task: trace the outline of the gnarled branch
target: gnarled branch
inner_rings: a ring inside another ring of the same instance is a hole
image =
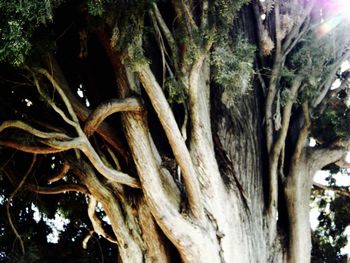
[[[70,169],[70,166],[68,162],[64,161],[60,168],[60,170],[54,175],[49,178],[48,181],[50,183],[56,182],[63,178],[67,173]]]
[[[100,220],[96,214],[95,212],[95,208],[97,204],[97,203],[96,199],[92,196],[89,197],[88,208],[88,215],[92,224],[94,231],[99,235],[100,235],[109,241],[113,243],[118,244],[117,240],[109,235],[104,229]]]
[[[76,114],[81,121],[85,121],[92,112],[84,105],[80,102],[70,89],[68,84],[59,66],[55,59],[53,57],[49,57],[47,61],[48,66],[53,77],[58,84],[62,89],[71,103]],[[124,148],[120,142],[114,130],[107,123],[103,122],[95,131],[107,142],[120,154],[126,158],[127,154]]]
[[[0,132],[8,128],[15,128],[23,130],[37,137],[44,139],[52,139],[54,138],[58,140],[67,140],[71,139],[70,137],[65,134],[61,133],[53,132],[43,132],[30,126],[31,125],[26,124],[21,121],[17,120],[14,120],[10,121],[4,121],[0,126]]]
[[[112,181],[115,182],[128,185],[135,188],[140,188],[140,184],[139,184],[138,180],[124,173],[110,168],[105,165],[88,140],[83,134],[82,136],[69,141],[62,142],[58,141],[51,140],[42,142],[54,148],[61,150],[78,149],[82,151],[90,161],[92,164],[103,176]]]
[[[92,135],[102,122],[109,116],[113,114],[118,112],[129,111],[141,111],[142,107],[141,102],[136,98],[128,98],[124,99],[112,99],[105,102],[98,106],[88,117],[85,123],[83,130],[88,137]]]

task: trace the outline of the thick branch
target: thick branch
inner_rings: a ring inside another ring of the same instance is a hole
[[[95,131],[106,118],[111,115],[118,112],[129,111],[142,111],[142,106],[139,100],[135,98],[127,98],[122,100],[118,99],[112,99],[105,102],[99,105],[88,117],[86,121],[83,129],[85,133],[88,137],[92,135]]]
[[[139,181],[135,178],[132,177],[127,174],[110,168],[105,165],[102,161],[99,156],[90,144],[85,144],[80,150],[86,155],[96,169],[104,176],[108,179],[115,182],[128,185],[129,186],[135,188],[139,188],[141,187]]]
[[[194,37],[193,36],[193,34],[192,34],[194,30],[198,30],[198,28],[195,21],[194,20],[190,10],[190,8],[187,3],[183,0],[172,0],[172,3],[173,5],[179,21],[179,23],[184,23],[188,32],[190,38]]]
[[[314,187],[315,187],[319,189],[325,190],[332,191],[337,194],[340,195],[348,197],[350,197],[350,194],[349,187],[332,186],[328,186],[314,182],[313,183]]]
[[[312,170],[312,174],[310,175],[314,176],[314,172],[321,169],[327,165],[333,163],[334,163],[342,159],[346,154],[348,150],[348,149],[343,147],[323,148],[318,148],[314,147],[316,148],[309,148],[308,153],[308,161]]]
[[[151,138],[146,124],[144,119],[140,114],[124,113],[123,116],[123,122],[126,129],[126,137],[129,143],[142,184],[143,192],[153,215],[158,224],[162,229],[165,234],[175,245],[179,250],[180,253],[186,251],[186,244],[192,240],[193,236],[197,234],[197,231],[190,221],[184,219],[177,209],[169,199],[169,193],[164,186],[164,176],[162,173],[162,169],[159,169],[159,162],[155,159],[155,155],[151,143],[152,138]]]
[[[265,113],[265,119],[266,137],[268,153],[272,152],[273,140],[273,108],[273,103],[275,99],[277,92],[277,84],[279,77],[279,72],[281,64],[281,62],[276,60],[275,60],[271,73],[271,75],[268,87],[266,100]]]
[[[59,66],[56,61],[53,57],[48,57],[47,64],[53,76],[68,98],[72,105],[76,113],[80,120],[85,121],[91,112],[87,107],[82,104],[72,92]],[[120,154],[126,158],[127,154],[124,148],[117,137],[115,131],[106,123],[102,123],[95,131],[107,142]]]
[[[298,140],[296,145],[292,160],[293,165],[297,163],[300,159],[301,154],[303,149],[304,149],[306,140],[308,136],[311,123],[309,113],[309,108],[307,102],[305,102],[302,107],[303,108],[303,112],[304,120],[305,122],[303,127],[299,134]]]
[[[290,97],[283,110],[282,119],[282,126],[280,130],[279,129],[279,134],[277,140],[273,146],[272,153],[271,151],[269,162],[269,171],[270,169],[269,176],[270,174],[269,183],[269,199],[268,212],[270,219],[274,222],[276,221],[277,211],[278,189],[278,162],[282,148],[283,148],[287,134],[289,126],[292,108],[296,94],[300,87],[302,79],[303,78],[299,76],[293,81],[292,86],[290,90]],[[271,230],[270,242],[275,237]]]
[[[289,95],[289,99],[283,109],[282,118],[282,126],[279,132],[279,134],[277,140],[273,146],[273,150],[270,159],[270,170],[273,171],[277,164],[280,152],[285,142],[289,126],[292,108],[296,96],[299,89],[301,85],[302,78],[303,77],[299,76],[294,79]]]
[[[172,111],[166,99],[162,90],[148,65],[140,67],[139,72],[140,79],[147,93],[156,112],[165,132],[177,162],[180,167],[182,172],[191,210],[195,217],[203,217],[203,211],[200,200],[200,191],[198,181],[196,177],[196,173],[190,155],[183,138],[179,129]]]
[[[61,152],[65,150],[63,150],[54,148],[47,146],[35,146],[25,145],[22,143],[17,142],[13,141],[4,140],[0,140],[0,145],[15,149],[21,151],[28,153],[39,154],[51,154]]]
[[[347,155],[349,154],[344,154],[342,158],[335,163],[338,167],[348,169],[350,168],[350,164],[347,160]]]
[[[278,1],[276,1],[275,4],[274,12],[275,16],[275,29],[276,47],[276,58],[282,56],[281,49],[281,43],[282,39],[281,32],[280,13],[280,2]]]
[[[74,173],[86,186],[93,197],[102,204],[104,210],[111,222],[111,226],[116,238],[117,238],[119,251],[123,262],[127,262],[131,259],[142,258],[142,256],[137,243],[139,233],[135,233],[127,223],[127,220],[125,210],[123,211],[120,204],[116,198],[110,187],[103,183],[98,179],[92,166],[88,163],[82,160],[71,160],[70,163]],[[134,262],[142,262],[141,260]]]

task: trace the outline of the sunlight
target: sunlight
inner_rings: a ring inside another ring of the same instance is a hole
[[[322,6],[320,12],[322,17],[321,20],[323,23],[317,28],[316,33],[319,37],[321,37],[333,30],[338,25],[345,20],[350,23],[350,0],[337,0],[335,1],[325,1]],[[325,13],[325,19],[328,19],[327,20],[323,22],[324,17],[323,16]]]
[[[350,20],[350,0],[332,0],[330,1],[324,1],[324,9],[328,12],[335,15],[339,15],[348,20]]]
[[[47,236],[47,241],[50,243],[58,243],[59,239],[60,233],[65,230],[65,228],[70,221],[69,219],[65,218],[63,214],[59,211],[56,212],[55,217],[56,218],[50,219],[39,211],[38,207],[37,207],[33,204],[31,204],[31,208],[34,213],[33,218],[37,223],[41,220],[45,221],[46,225],[51,229],[51,234],[50,232]]]

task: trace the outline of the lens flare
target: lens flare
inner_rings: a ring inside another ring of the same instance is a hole
[[[333,30],[333,29],[341,23],[345,22],[348,23],[350,22],[350,0],[323,0],[321,5],[320,7],[320,11],[323,15],[322,20],[325,19],[325,21],[317,28],[316,33],[319,37],[321,37]]]

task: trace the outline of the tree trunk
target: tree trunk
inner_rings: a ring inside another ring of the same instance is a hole
[[[98,61],[103,69],[103,78],[110,78],[107,89],[115,98],[104,101],[96,99],[97,107],[92,111],[79,102],[65,77],[75,70],[63,59],[61,63],[64,73],[53,59],[46,60],[46,69],[32,70],[33,81],[39,93],[62,122],[62,127],[45,126],[38,122],[34,128],[20,121],[5,121],[0,126],[0,131],[11,128],[22,130],[37,140],[33,145],[20,145],[10,141],[0,141],[2,145],[36,154],[61,153],[60,157],[69,167],[64,171],[73,171],[75,187],[68,189],[88,195],[88,213],[94,231],[116,245],[120,256],[117,262],[202,263],[256,262],[291,263],[309,262],[311,246],[309,219],[309,201],[313,173],[327,164],[339,160],[343,155],[344,149],[333,149],[331,156],[318,149],[310,154],[306,141],[309,135],[311,99],[300,97],[311,82],[286,61],[302,36],[309,30],[312,8],[315,1],[303,1],[305,11],[293,14],[296,9],[275,1],[254,1],[239,12],[245,1],[175,1],[158,1],[115,1],[126,9],[110,5],[114,12],[98,27],[93,26],[94,37],[91,52],[97,52],[91,62]],[[105,230],[95,212],[98,201],[111,222],[111,233]],[[165,88],[168,81],[174,81],[172,89],[183,93],[183,101],[172,105],[170,91]],[[240,83],[220,82],[214,72],[220,68],[223,79],[235,74]],[[82,24],[99,23],[81,11],[86,7],[78,6]],[[103,98],[98,81],[91,76],[92,94],[99,93]],[[45,97],[45,88],[52,88],[59,99]],[[253,44],[259,50],[241,63],[246,54]],[[72,46],[77,45],[75,37],[66,37],[65,32],[61,36]],[[222,53],[217,66],[212,63],[215,52]],[[97,1],[96,10],[107,4],[111,1]],[[289,29],[284,23],[294,16],[295,20]],[[84,69],[89,73],[94,72],[84,63]],[[143,32],[144,27],[152,28],[153,32]],[[80,43],[81,48],[87,49],[88,43]],[[118,117],[105,120],[117,112]],[[171,12],[167,13],[165,7],[171,7]],[[46,128],[42,132],[35,127]],[[285,101],[280,101],[283,92]]]

